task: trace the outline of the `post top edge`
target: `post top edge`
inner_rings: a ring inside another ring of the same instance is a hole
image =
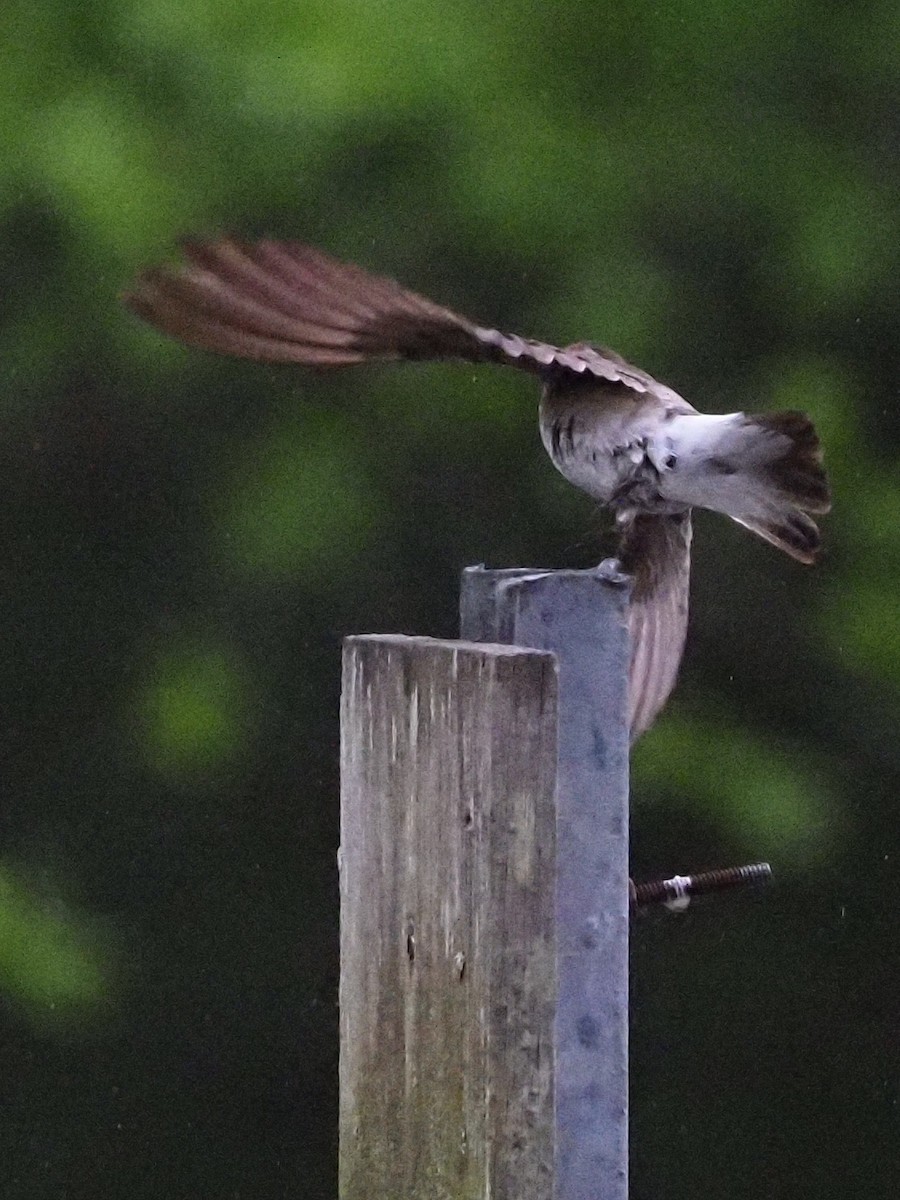
[[[599,587],[611,597],[621,597],[624,602],[630,598],[633,579],[627,576],[612,581],[598,566],[583,569],[519,568],[490,568],[479,564],[463,568],[462,574],[462,587],[474,585],[481,591],[495,587],[506,590],[539,588],[547,586],[553,587],[590,588]]]
[[[476,642],[458,639],[440,639],[422,635],[386,634],[353,634],[343,637],[344,650],[351,650],[358,646],[377,645],[392,647],[400,650],[433,649],[451,652],[476,653],[482,657],[506,658],[526,657],[556,661],[557,655],[551,651],[514,645],[486,642]]]
[[[586,568],[519,567],[504,567],[494,568],[481,563],[466,566],[462,570],[463,576],[474,575],[505,579],[558,577],[567,578],[592,578],[604,583],[611,582],[601,569],[601,564]],[[612,583],[617,589],[624,584]]]

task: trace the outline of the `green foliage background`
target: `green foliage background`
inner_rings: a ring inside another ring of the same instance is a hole
[[[188,353],[139,327],[116,305],[117,290],[186,231],[300,236],[397,277],[489,323],[564,341],[588,335],[607,342],[709,409],[805,407],[823,430],[836,497],[822,568],[808,572],[715,517],[698,521],[692,631],[679,692],[634,761],[634,872],[637,878],[766,856],[779,880],[764,902],[714,906],[634,930],[633,1196],[894,1197],[900,1156],[900,960],[897,949],[900,634],[898,208],[900,20],[890,2],[624,3],[552,0],[539,6],[434,0],[6,2],[0,94],[0,398],[0,629],[2,807],[0,811],[0,1189],[6,1198],[335,1196],[337,708],[340,636],[369,629],[454,635],[457,573],[465,563],[588,565],[604,551],[597,514],[546,463],[536,434],[534,385],[505,373],[437,365],[313,377]]]

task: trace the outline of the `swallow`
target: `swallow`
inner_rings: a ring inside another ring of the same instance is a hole
[[[703,414],[670,388],[605,347],[584,341],[561,347],[482,326],[396,283],[298,241],[185,240],[183,263],[144,270],[122,298],[128,308],[157,329],[189,345],[231,356],[317,368],[334,368],[379,361],[455,360],[506,365],[535,375],[542,385],[538,419],[542,442],[555,467],[571,483],[613,513],[619,536],[618,557],[601,562],[599,571],[611,580],[633,579],[628,618],[631,641],[629,719],[632,742],[651,726],[674,687],[687,631],[692,509],[696,506],[724,514],[800,562],[813,564],[820,550],[820,533],[813,518],[830,510],[830,495],[819,439],[811,422],[803,412]]]

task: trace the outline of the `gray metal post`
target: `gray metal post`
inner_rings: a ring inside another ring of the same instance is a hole
[[[628,767],[627,684],[629,645],[626,628],[627,590],[603,580],[595,571],[488,570],[477,566],[462,573],[461,636],[467,640],[506,643],[555,652],[559,663],[558,859],[556,880],[558,977],[556,1035],[556,1200],[625,1200],[627,1193],[628,840]]]

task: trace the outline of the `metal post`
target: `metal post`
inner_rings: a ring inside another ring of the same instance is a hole
[[[474,641],[502,642],[553,651],[559,662],[558,856],[556,881],[558,988],[556,1023],[556,1200],[625,1200],[627,1193],[627,1050],[629,897],[628,878],[628,771],[627,682],[629,647],[626,625],[628,590],[605,581],[594,571],[486,570],[477,566],[462,573],[461,636]]]

